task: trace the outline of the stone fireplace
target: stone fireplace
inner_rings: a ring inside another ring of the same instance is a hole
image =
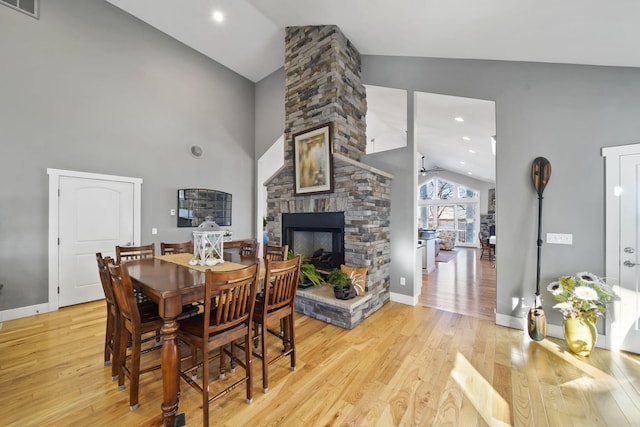
[[[326,303],[298,292],[296,311],[351,329],[389,300],[390,251],[389,232],[391,175],[360,162],[366,148],[366,92],[360,80],[360,55],[336,26],[310,26],[305,27],[288,27],[286,31],[285,62],[285,147],[283,168],[267,182],[267,229],[269,242],[273,244],[288,244],[298,252],[303,245],[308,259],[319,249],[338,254],[338,262],[357,267],[367,267],[366,296],[345,302],[330,298]],[[332,193],[295,195],[294,186],[293,135],[324,123],[331,123],[334,189]],[[337,226],[330,221],[337,220],[342,223]],[[321,246],[313,249],[305,249],[316,244]]]
[[[329,271],[345,263],[344,248],[344,229],[345,223],[344,212],[315,212],[311,213],[282,213],[282,245],[287,244],[294,252],[304,254],[306,261],[315,265],[320,271]]]

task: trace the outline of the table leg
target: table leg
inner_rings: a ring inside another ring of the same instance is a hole
[[[174,426],[179,402],[179,377],[178,373],[179,365],[179,354],[177,342],[177,337],[178,323],[175,318],[165,318],[164,323],[161,329],[162,339],[161,365],[162,369],[163,395],[162,411],[163,411],[164,426]]]

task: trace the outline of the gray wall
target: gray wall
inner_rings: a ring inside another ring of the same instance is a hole
[[[497,313],[521,317],[521,310],[512,303],[523,298],[530,305],[535,288],[537,212],[537,196],[532,188],[530,174],[531,163],[536,156],[544,156],[551,162],[553,173],[544,194],[543,232],[573,233],[573,246],[543,244],[542,255],[542,287],[562,275],[586,270],[604,275],[604,162],[600,155],[600,147],[637,143],[640,138],[640,69],[624,68],[492,61],[363,56],[363,81],[367,84],[496,101],[497,141],[496,223],[498,242],[497,249]],[[413,189],[401,188],[402,195],[394,194],[392,210],[396,212],[404,207],[402,222],[413,228],[410,206],[416,202]],[[554,300],[544,291],[546,313],[552,323],[561,324],[561,315],[551,308]],[[398,290],[392,280],[392,291]]]
[[[0,7],[0,59],[0,183],[0,280],[5,286],[0,297],[0,311],[47,302],[48,297],[47,256],[48,215],[48,167],[142,178],[142,243],[190,239],[192,228],[176,228],[176,216],[169,216],[169,209],[176,208],[177,188],[200,187],[220,190],[233,194],[232,230],[237,238],[254,236],[254,84],[102,0],[49,0],[41,2],[40,21],[5,7]],[[193,159],[187,150],[192,143],[204,147],[204,159]],[[151,235],[151,227],[158,227],[159,234]]]
[[[285,99],[284,95],[285,89],[285,75],[284,68],[280,68],[268,76],[256,83],[255,94],[255,121],[256,125],[255,140],[255,158],[258,159],[268,150],[279,137],[283,135],[285,126]]]

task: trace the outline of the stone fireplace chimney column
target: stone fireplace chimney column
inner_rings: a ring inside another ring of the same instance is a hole
[[[344,263],[356,267],[368,267],[366,292],[373,296],[362,313],[365,318],[389,300],[389,275],[390,253],[389,231],[391,175],[359,162],[366,150],[366,91],[360,79],[361,58],[358,52],[336,25],[288,27],[286,31],[285,50],[285,139],[284,168],[267,183],[267,230],[270,244],[282,244],[282,213],[344,212]],[[293,135],[326,123],[331,123],[334,188],[332,193],[294,195],[294,158]]]

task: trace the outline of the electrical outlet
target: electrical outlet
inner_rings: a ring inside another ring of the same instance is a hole
[[[546,238],[547,243],[554,244],[559,244],[572,245],[572,234],[549,233],[547,233]]]
[[[406,284],[406,278],[404,277],[400,277],[400,285],[405,286]]]
[[[176,214],[176,210],[175,209],[171,209],[170,211],[170,215],[173,216],[177,215]]]

